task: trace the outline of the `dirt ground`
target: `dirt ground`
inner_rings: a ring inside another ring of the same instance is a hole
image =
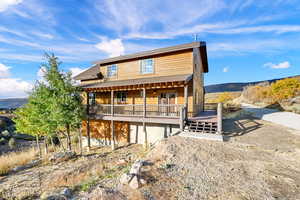
[[[249,117],[236,119],[224,120],[224,128],[227,141],[223,142],[210,141],[174,136],[160,142],[148,153],[144,152],[141,145],[131,145],[111,152],[109,148],[103,148],[83,157],[74,159],[58,164],[52,164],[46,163],[41,166],[26,170],[4,177],[0,177],[0,190],[3,194],[19,198],[27,196],[36,197],[44,191],[55,187],[70,186],[76,190],[79,184],[82,190],[84,185],[99,185],[117,190],[129,199],[165,200],[170,199],[195,200],[207,199],[226,200],[266,200],[279,199],[300,200],[300,132]],[[148,183],[136,191],[121,185],[118,180],[121,174],[127,171],[132,161],[122,167],[116,163],[121,159],[134,160],[141,157],[148,161],[148,165],[143,167],[143,174]],[[93,187],[86,191],[91,192]],[[92,180],[91,177],[99,177]]]
[[[247,117],[233,120],[225,120],[224,124],[227,137],[227,142],[221,143],[222,142],[207,141],[176,136],[162,142],[151,152],[148,158],[154,165],[149,167],[147,173],[149,177],[153,177],[153,183],[141,189],[146,199],[217,199],[221,200],[233,199],[269,200],[276,199],[291,199],[295,200],[300,199],[300,133],[294,130],[289,129],[263,121]]]

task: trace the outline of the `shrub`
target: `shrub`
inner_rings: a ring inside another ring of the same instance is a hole
[[[243,93],[243,97],[250,103],[265,103],[270,104],[274,102],[272,95],[271,88],[270,84],[266,82],[255,85],[252,85],[245,87]]]
[[[271,90],[273,98],[277,101],[282,101],[280,100],[288,99],[294,97],[300,93],[300,80],[299,80],[295,78],[286,78],[288,79],[279,80],[272,84],[271,85]]]
[[[10,138],[8,144],[11,149],[15,148],[17,143],[16,144],[16,140],[14,138]]]
[[[37,153],[34,148],[31,149],[27,151],[18,152],[14,152],[10,153],[0,156],[0,175],[4,175],[6,174],[12,169],[17,166],[25,165],[26,164],[33,160],[36,157]]]
[[[215,100],[219,103],[225,103],[234,99],[234,97],[228,92],[222,92],[224,93],[220,93],[218,96],[217,100]]]

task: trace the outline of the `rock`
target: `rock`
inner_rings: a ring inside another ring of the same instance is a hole
[[[132,166],[130,171],[130,175],[131,174],[139,175],[141,170],[141,168],[143,165],[144,161],[142,160],[137,160]]]
[[[50,162],[52,162],[56,163],[68,160],[74,158],[76,156],[75,152],[68,151],[66,152],[61,152],[53,154],[49,159]]]
[[[68,188],[64,188],[60,193],[62,195],[69,198],[70,197],[72,196],[72,190]]]
[[[132,189],[138,189],[140,186],[140,184],[137,176],[134,176],[130,182],[129,185]]]
[[[91,194],[90,194],[88,199],[93,200],[126,200],[127,198],[121,193],[119,191],[107,188],[104,188],[99,186],[94,190],[93,190]]]
[[[9,131],[5,130],[2,132],[2,137],[8,140],[10,139],[12,135],[11,135]]]
[[[120,183],[123,184],[129,184],[129,183],[132,179],[134,175],[126,173],[122,175],[120,179]]]
[[[141,180],[139,180],[142,185],[148,184],[147,183],[147,181],[145,179],[141,178],[139,179]]]

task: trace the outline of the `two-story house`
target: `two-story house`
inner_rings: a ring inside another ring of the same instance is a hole
[[[208,65],[206,47],[206,42],[195,42],[191,43],[168,47],[96,61],[93,66],[75,77],[76,80],[80,80],[82,89],[85,91],[88,118],[83,123],[83,131],[88,137],[97,138],[108,144],[127,142],[142,143],[152,143],[158,140],[174,133],[187,126],[193,119],[207,124],[198,124],[196,128],[203,131],[215,133],[217,131],[215,113],[204,113],[204,85],[203,74],[208,72]],[[189,128],[193,128],[191,123]]]

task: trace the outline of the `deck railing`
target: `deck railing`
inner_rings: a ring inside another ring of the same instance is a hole
[[[115,105],[107,104],[98,104],[94,105],[90,105],[89,108],[89,114],[100,115],[112,115],[112,111],[113,111],[113,115],[120,116],[144,116],[144,105],[142,104],[113,104]],[[146,107],[146,111],[145,113],[146,117],[164,117],[179,118],[180,116],[180,111],[183,106],[184,105],[178,104],[147,104]],[[113,110],[112,108],[113,105]]]

